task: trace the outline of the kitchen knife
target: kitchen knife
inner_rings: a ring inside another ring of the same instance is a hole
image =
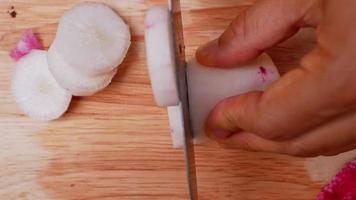
[[[182,16],[181,13],[180,0],[169,0],[169,7],[171,12],[172,26],[173,33],[175,44],[175,55],[177,71],[177,77],[179,89],[179,94],[181,102],[181,110],[183,118],[182,120],[184,124],[183,146],[186,165],[186,170],[188,182],[189,195],[191,200],[197,200],[198,198],[197,187],[196,174],[195,159],[193,139],[193,134],[191,130],[189,107],[187,79],[186,67],[183,32]]]

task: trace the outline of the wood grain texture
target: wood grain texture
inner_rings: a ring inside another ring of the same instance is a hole
[[[51,43],[55,34],[59,16],[81,0],[0,0],[0,189],[0,199],[29,199],[33,200],[116,199],[126,200],[137,199],[188,199],[183,156],[182,151],[171,148],[167,116],[165,110],[155,106],[152,95],[145,62],[144,41],[144,12],[150,6],[157,4],[165,4],[166,0],[101,0],[116,10],[131,27],[133,42],[128,55],[111,85],[101,92],[91,97],[74,98],[69,111],[59,120],[48,123],[41,123],[33,121],[22,114],[10,93],[10,82],[15,63],[10,60],[8,54],[25,29],[34,29],[47,48]],[[350,156],[306,160],[271,154],[224,150],[213,144],[196,146],[198,184],[200,199],[212,199],[223,200],[228,199],[255,200],[259,199],[272,200],[309,200],[314,198],[328,177]],[[182,0],[184,29],[187,57],[192,58],[197,47],[220,34],[234,16],[246,9],[254,0]],[[313,46],[312,32],[304,31],[292,39],[268,51],[283,73],[298,65],[298,59]],[[7,12],[13,5],[18,17],[12,18]],[[333,165],[331,171],[325,165]]]

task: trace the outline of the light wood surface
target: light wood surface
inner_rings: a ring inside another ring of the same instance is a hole
[[[158,3],[163,4],[165,0],[101,0],[116,10],[131,27],[133,42],[127,58],[110,86],[103,91],[91,97],[74,98],[69,111],[59,120],[48,123],[39,123],[24,116],[15,103],[10,91],[10,80],[16,64],[7,55],[25,29],[34,29],[47,48],[53,39],[56,30],[58,19],[65,11],[81,0],[0,0],[0,199],[8,200],[19,199],[56,199],[60,200],[77,199],[188,199],[183,154],[180,149],[171,149],[168,122],[165,109],[155,107],[146,68],[143,35],[145,10],[150,6]],[[200,199],[281,200],[305,200],[314,199],[321,186],[337,167],[345,160],[340,158],[307,160],[262,153],[251,153],[222,149],[213,144],[196,146],[197,172]],[[191,0],[182,0],[184,29],[187,57],[191,59],[197,47],[209,40],[218,36],[231,19],[254,1],[248,0]],[[282,73],[298,65],[298,59],[313,46],[313,39],[309,30],[269,51],[277,65],[281,67]],[[13,5],[17,13],[16,18],[12,18],[7,12]],[[326,163],[333,166],[332,170],[319,164]]]

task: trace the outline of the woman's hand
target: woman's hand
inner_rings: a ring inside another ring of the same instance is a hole
[[[262,0],[236,18],[219,38],[198,49],[196,56],[199,62],[208,66],[227,68],[254,58],[270,47],[290,37],[303,27],[316,27],[317,41],[317,46],[301,60],[300,67],[289,72],[273,84],[264,92],[254,92],[226,99],[217,105],[210,114],[206,123],[206,131],[209,137],[218,141],[222,146],[255,151],[266,151],[301,156],[332,155],[356,148],[356,4],[355,0]]]

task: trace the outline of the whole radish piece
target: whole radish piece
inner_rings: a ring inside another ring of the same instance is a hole
[[[264,90],[274,81],[280,77],[279,73],[271,59],[267,54],[263,54],[259,57],[249,63],[229,69],[213,68],[203,66],[197,63],[195,60],[188,62],[187,71],[189,100],[192,126],[194,137],[198,143],[205,140],[204,127],[204,123],[209,113],[217,103],[226,98],[233,96],[239,95],[253,91],[260,91]]]

